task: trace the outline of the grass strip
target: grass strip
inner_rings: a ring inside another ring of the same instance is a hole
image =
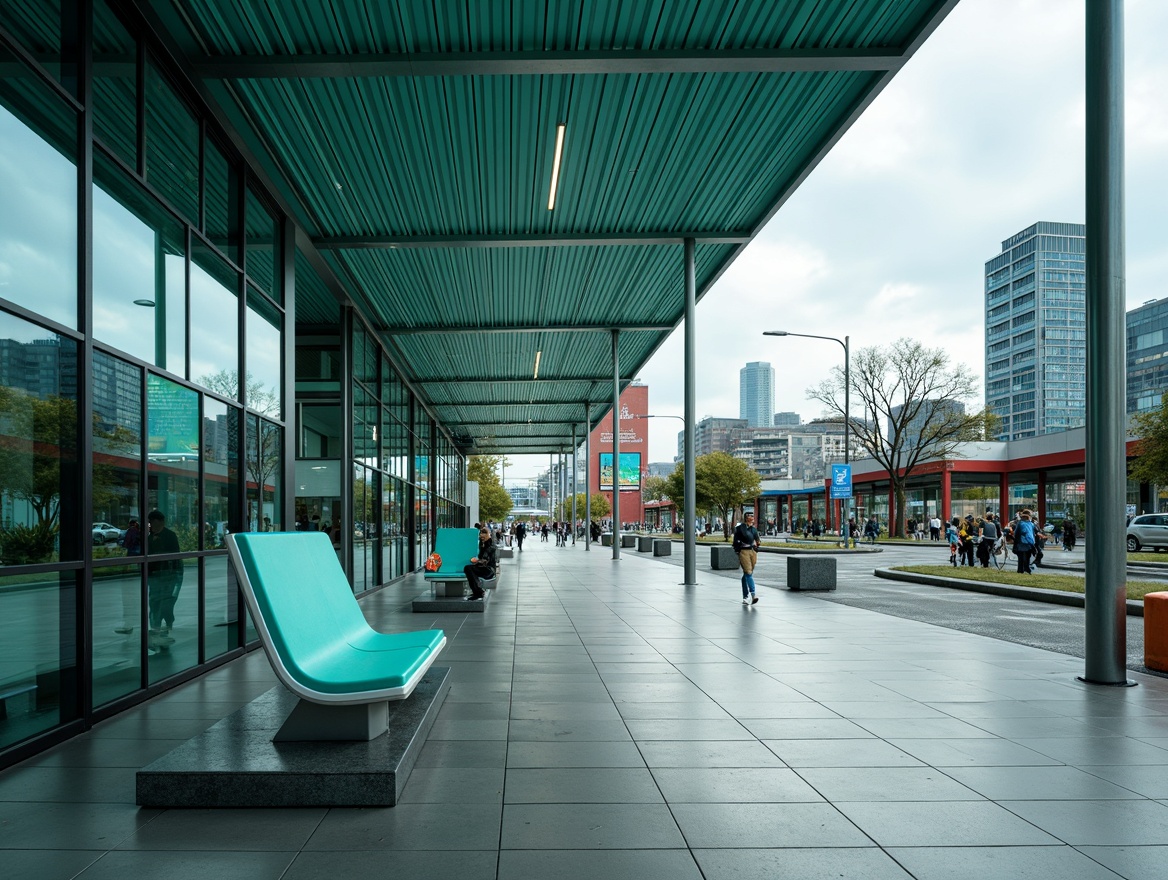
[[[896,566],[892,570],[941,577],[1078,593],[1082,594],[1085,590],[1085,581],[1082,576],[1061,574],[1036,573],[1032,575],[1019,574],[1015,571],[962,567],[954,568],[948,565],[913,565],[909,566]],[[1142,601],[1146,593],[1168,591],[1168,583],[1130,580],[1126,583],[1128,599]]]

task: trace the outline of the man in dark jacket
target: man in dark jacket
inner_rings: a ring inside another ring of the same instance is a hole
[[[182,561],[177,559],[151,560],[147,564],[149,627],[149,648],[166,650],[175,641],[169,634],[174,622],[174,610],[183,579],[184,570]],[[166,516],[159,510],[152,510],[148,516],[148,535],[146,548],[149,556],[180,553],[180,547],[176,534],[166,526]]]
[[[743,573],[741,581],[743,597],[742,601],[744,605],[752,605],[758,602],[752,574],[757,561],[757,550],[760,545],[760,540],[758,532],[754,525],[754,513],[747,512],[744,516],[744,521],[736,526],[733,538],[733,547],[737,554]]]
[[[464,567],[464,573],[467,578],[472,594],[466,601],[482,600],[486,593],[479,582],[479,578],[494,579],[497,566],[497,551],[489,529],[481,528],[479,534],[479,545],[478,554],[470,560],[470,564]]]

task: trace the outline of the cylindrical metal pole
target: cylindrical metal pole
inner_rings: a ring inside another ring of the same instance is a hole
[[[1086,5],[1086,448],[1086,511],[1090,542],[1085,575],[1085,681],[1108,685],[1126,685],[1126,556],[1123,514],[1126,506],[1124,141],[1123,0],[1087,0]]]
[[[695,331],[696,317],[695,240],[687,237],[684,241],[684,367],[684,516],[684,586],[697,585],[696,566],[696,483],[695,460],[696,394],[696,368]]]
[[[571,533],[573,547],[576,542],[577,514],[577,451],[576,428],[573,424],[572,429],[571,472]]]
[[[845,464],[850,464],[850,336],[845,335],[843,343],[845,356],[844,375],[845,382],[844,431],[844,440],[845,444],[844,455]],[[844,548],[848,549],[850,538],[850,510],[854,499],[850,497],[843,502],[844,514],[840,524],[844,530]]]
[[[585,542],[585,550],[590,552],[591,538],[591,487],[590,476],[591,460],[590,438],[591,434],[590,413],[590,404],[585,403],[585,458],[586,462],[585,483],[585,529],[586,533]]]
[[[620,434],[620,380],[618,346],[619,330],[614,328],[611,332],[612,340],[612,356],[614,381],[613,390],[612,418],[613,456],[612,478],[613,492],[612,515],[612,558],[617,561],[620,557],[620,504],[619,466]]]
[[[554,507],[554,453],[549,453],[548,490],[548,520],[549,526],[553,519]]]

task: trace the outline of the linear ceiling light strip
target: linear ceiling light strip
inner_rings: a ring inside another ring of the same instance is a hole
[[[560,169],[564,136],[566,127],[566,123],[559,123],[557,127],[556,140],[550,186],[549,192],[548,209],[549,211],[554,209]]]

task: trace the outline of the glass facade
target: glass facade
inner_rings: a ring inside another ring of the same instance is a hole
[[[1144,412],[1158,408],[1168,387],[1168,298],[1147,303],[1127,313],[1126,319],[1127,355],[1126,413]]]
[[[985,264],[986,351],[984,381],[987,408],[1002,420],[997,440],[1017,439],[1082,426],[1085,422],[1085,227],[1080,224],[1040,222],[1002,242],[1002,253]]]
[[[254,645],[256,632],[244,609],[227,555],[226,537],[234,531],[334,527],[345,532],[339,550],[357,591],[369,590],[416,569],[429,551],[434,527],[465,524],[465,460],[397,376],[380,343],[353,312],[343,311],[305,258],[282,253],[292,228],[178,72],[110,5],[15,2],[0,4],[0,509],[0,754],[1,767]],[[91,32],[94,55],[116,60],[94,66],[89,83],[75,81],[77,36]],[[291,302],[289,281],[302,291],[304,306]],[[92,139],[81,126],[84,110],[92,111]],[[289,320],[295,304],[303,325]]]

